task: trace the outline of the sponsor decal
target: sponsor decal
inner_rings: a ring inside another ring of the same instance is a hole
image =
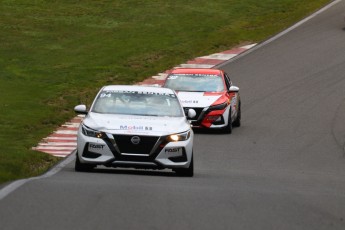
[[[204,97],[202,92],[179,92],[178,96],[179,96],[181,104],[184,106],[182,107],[189,106],[196,106],[201,108],[202,107],[206,107],[211,105],[215,103],[221,96],[221,94],[214,94],[205,96]]]
[[[145,95],[158,95],[169,96],[174,98],[176,97],[175,94],[159,92],[141,91],[127,91],[123,90],[123,91],[118,90],[115,90],[111,91],[105,91],[101,93],[99,97],[101,98],[108,97],[110,98],[112,95],[113,94],[119,93],[124,94],[128,94]]]
[[[99,144],[95,144],[89,143],[89,150],[103,150],[103,149],[105,145]]]
[[[179,148],[167,148],[165,149],[165,153],[178,153],[182,152],[182,148],[178,147]]]
[[[190,104],[197,104],[200,102],[197,100],[181,100],[181,103]]]
[[[143,130],[148,131],[152,131],[152,127],[147,126],[143,126],[129,125],[120,125],[120,130],[139,130],[137,131]]]

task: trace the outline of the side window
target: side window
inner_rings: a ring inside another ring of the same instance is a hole
[[[227,89],[229,89],[232,84],[232,83],[227,73],[224,73],[226,86],[227,86]]]

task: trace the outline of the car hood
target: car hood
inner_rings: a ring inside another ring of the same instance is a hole
[[[190,129],[190,124],[185,117],[165,117],[145,116],[123,115],[108,114],[104,114],[89,112],[82,123],[90,128],[108,133],[117,134],[129,134],[152,135],[159,135],[159,136],[182,132]]]
[[[207,107],[211,105],[217,101],[222,95],[224,93],[215,93],[195,92],[186,92],[180,91],[179,93],[178,91],[178,96],[183,107],[195,107],[200,108]]]

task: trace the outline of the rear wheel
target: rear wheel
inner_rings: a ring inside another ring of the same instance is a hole
[[[91,171],[95,166],[96,165],[81,163],[79,159],[78,153],[76,153],[75,167],[75,171],[84,172]]]
[[[188,168],[177,168],[173,170],[175,171],[177,175],[185,177],[193,177],[194,173],[193,154],[192,157],[190,164]]]

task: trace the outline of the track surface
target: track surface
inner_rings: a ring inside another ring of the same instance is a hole
[[[281,229],[345,229],[345,160],[344,156],[345,130],[345,38],[344,23],[345,1],[341,2],[278,39],[249,53],[221,67],[231,73],[233,82],[241,88],[243,115],[243,127],[234,129],[232,135],[224,135],[208,133],[197,133],[195,140],[195,162],[196,174],[194,178],[180,178],[169,172],[121,170],[99,170],[93,173],[76,173],[73,169],[73,164],[69,164],[58,173],[50,177],[30,181],[0,200],[0,229]]]

